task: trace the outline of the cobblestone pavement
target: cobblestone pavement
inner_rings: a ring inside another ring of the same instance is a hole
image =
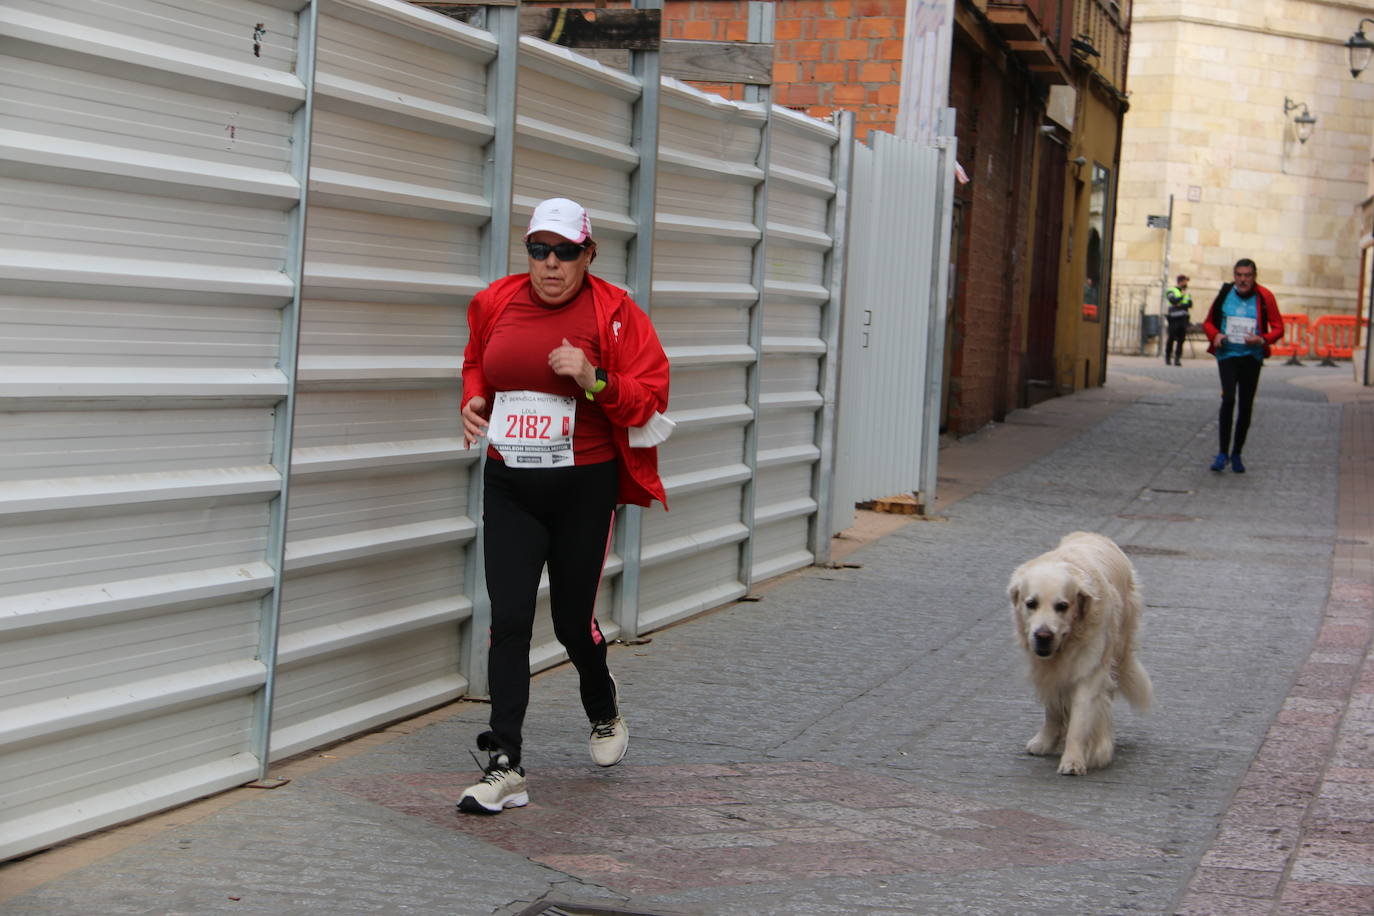
[[[525,742],[532,804],[487,819],[456,815],[451,803],[475,774],[466,750],[485,721],[485,705],[464,701],[280,767],[293,781],[274,791],[241,789],[0,868],[0,914],[400,913],[513,916],[548,900],[675,915],[841,914],[1374,913],[1374,523],[1374,392],[1349,383],[1349,368],[1266,366],[1244,476],[1206,470],[1215,448],[1216,369],[1200,358],[1174,369],[1152,359],[1114,357],[1108,386],[1026,409],[941,451],[941,494],[932,519],[886,525],[881,539],[840,538],[836,553],[852,566],[804,569],[759,589],[759,596],[612,650],[633,737],[625,763],[604,771],[589,764],[574,675],[565,665],[536,678]],[[1156,710],[1142,717],[1118,703],[1118,759],[1080,779],[1022,751],[1040,718],[1012,637],[1004,590],[1010,569],[1080,527],[1113,536],[1138,566],[1146,602],[1141,658],[1156,684]]]

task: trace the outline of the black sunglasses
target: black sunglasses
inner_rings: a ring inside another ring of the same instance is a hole
[[[558,260],[566,262],[576,260],[586,248],[585,244],[580,244],[569,242],[552,245],[536,242],[526,242],[526,248],[530,257],[536,260],[545,260],[550,252],[554,253]]]

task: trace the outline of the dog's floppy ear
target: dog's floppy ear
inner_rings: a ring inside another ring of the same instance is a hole
[[[1020,603],[1023,586],[1022,578],[1018,570],[1012,577],[1008,585],[1007,592],[1010,603],[1013,608],[1017,607]]]
[[[1077,599],[1079,614],[1086,617],[1092,609],[1092,605],[1100,599],[1100,592],[1097,581],[1076,565],[1071,567],[1078,595]]]

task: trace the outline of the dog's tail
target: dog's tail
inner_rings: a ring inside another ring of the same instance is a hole
[[[1132,653],[1118,673],[1118,688],[1133,708],[1139,712],[1149,711],[1153,701],[1153,691],[1151,679],[1136,657]]]

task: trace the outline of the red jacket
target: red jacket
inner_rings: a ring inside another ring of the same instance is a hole
[[[1264,355],[1269,357],[1272,345],[1280,340],[1284,335],[1283,322],[1274,294],[1264,286],[1256,284],[1256,293],[1260,300],[1260,306],[1257,310],[1257,334],[1264,339]],[[1215,337],[1220,333],[1223,324],[1221,308],[1234,283],[1227,283],[1222,286],[1210,309],[1203,325],[1208,341],[1208,353],[1216,353]]]
[[[658,473],[657,448],[630,448],[627,429],[645,424],[654,413],[667,410],[669,387],[669,364],[649,317],[620,289],[588,273],[599,333],[600,367],[608,372],[608,387],[594,397],[612,423],[614,443],[619,459],[618,502],[649,507],[655,498],[666,507],[665,491]],[[477,395],[492,404],[495,392],[482,369],[484,349],[498,317],[530,276],[522,272],[499,279],[473,297],[468,310],[469,335],[462,371],[463,392],[460,407]]]

